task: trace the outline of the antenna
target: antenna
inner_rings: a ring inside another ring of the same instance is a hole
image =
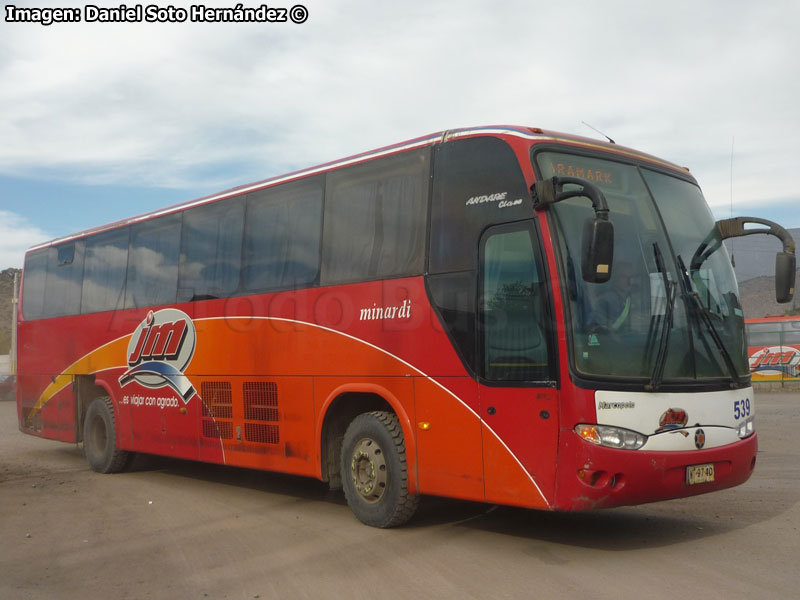
[[[735,134],[732,138],[731,150],[730,167],[730,217],[733,218],[733,174],[734,156],[735,138]],[[733,253],[733,249],[731,247],[731,253],[730,257],[732,268],[736,266],[735,262],[735,258]]]
[[[733,174],[734,158],[735,136],[732,136],[731,152],[730,165],[730,213],[731,219],[733,216]]]
[[[606,138],[610,143],[614,144],[616,143],[612,138],[596,128],[590,125],[584,121],[581,121],[582,124],[599,134]]]

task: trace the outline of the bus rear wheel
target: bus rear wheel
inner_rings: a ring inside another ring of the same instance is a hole
[[[102,396],[94,399],[89,406],[84,419],[83,440],[84,454],[92,470],[102,473],[114,473],[122,471],[127,467],[132,457],[132,453],[116,448],[117,438],[112,400],[107,396]]]
[[[408,472],[403,431],[395,414],[384,411],[375,411],[357,416],[348,427],[343,440],[341,469],[344,492],[349,506],[357,518],[364,523],[373,527],[386,528],[397,526],[407,522],[413,515],[419,503],[419,496],[408,492]]]

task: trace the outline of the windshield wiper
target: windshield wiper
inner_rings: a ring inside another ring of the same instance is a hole
[[[685,264],[680,254],[678,258],[679,267],[684,280],[686,293],[689,299],[688,306],[705,326],[716,347],[719,351],[728,370],[735,384],[741,384],[741,379],[731,356],[711,319],[712,313],[703,304],[699,294],[695,290]]]
[[[663,256],[658,243],[654,243],[653,247],[656,266],[662,277],[665,293],[665,299],[666,303],[664,317],[661,326],[661,333],[653,371],[650,381],[645,387],[648,391],[657,391],[662,381],[666,363],[667,353],[670,334],[673,324],[673,315],[675,299],[675,283],[670,281],[664,264]]]

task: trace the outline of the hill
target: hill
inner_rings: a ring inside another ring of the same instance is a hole
[[[780,316],[792,312],[797,315],[800,310],[800,293],[796,290],[792,302],[785,304],[778,304],[775,300],[775,283],[774,276],[762,276],[738,283],[745,317],[750,318],[756,318],[768,316]],[[796,274],[796,287],[800,282],[800,269]]]
[[[783,249],[778,238],[767,235],[752,235],[725,240],[725,244],[734,261],[734,269],[738,281],[745,317],[754,318],[769,316],[778,316],[800,310],[800,293],[796,293],[792,302],[781,305],[775,302],[774,285],[774,276],[775,254]],[[800,228],[788,229],[796,243],[800,242]],[[800,269],[796,281],[800,285]]]
[[[21,273],[21,270],[10,268],[0,271],[0,355],[8,354],[10,349],[11,335],[12,309],[12,304],[14,273]]]
[[[773,274],[776,253],[782,250],[781,242],[776,238],[768,235],[752,235],[739,238],[726,239],[725,244],[735,263],[734,268],[737,279],[741,283]],[[800,248],[800,228],[788,229],[796,243]]]

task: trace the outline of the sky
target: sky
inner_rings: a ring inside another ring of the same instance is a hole
[[[757,215],[800,228],[800,190],[794,180],[800,169],[800,35],[800,1],[674,0],[668,3],[620,0],[405,1],[303,0],[308,20],[282,23],[84,22],[86,2],[10,2],[19,8],[78,8],[81,23],[12,22],[5,2],[0,20],[0,269],[22,266],[25,249],[33,244],[254,181],[445,129],[494,124],[524,125],[600,138],[586,123],[626,145],[691,168],[716,216]],[[141,6],[188,7],[191,3],[170,0]],[[205,7],[236,7],[236,2],[205,1]],[[268,6],[290,9],[296,0],[278,0]],[[122,3],[92,0],[91,5],[117,7]],[[258,8],[261,1],[242,0],[243,7]]]

